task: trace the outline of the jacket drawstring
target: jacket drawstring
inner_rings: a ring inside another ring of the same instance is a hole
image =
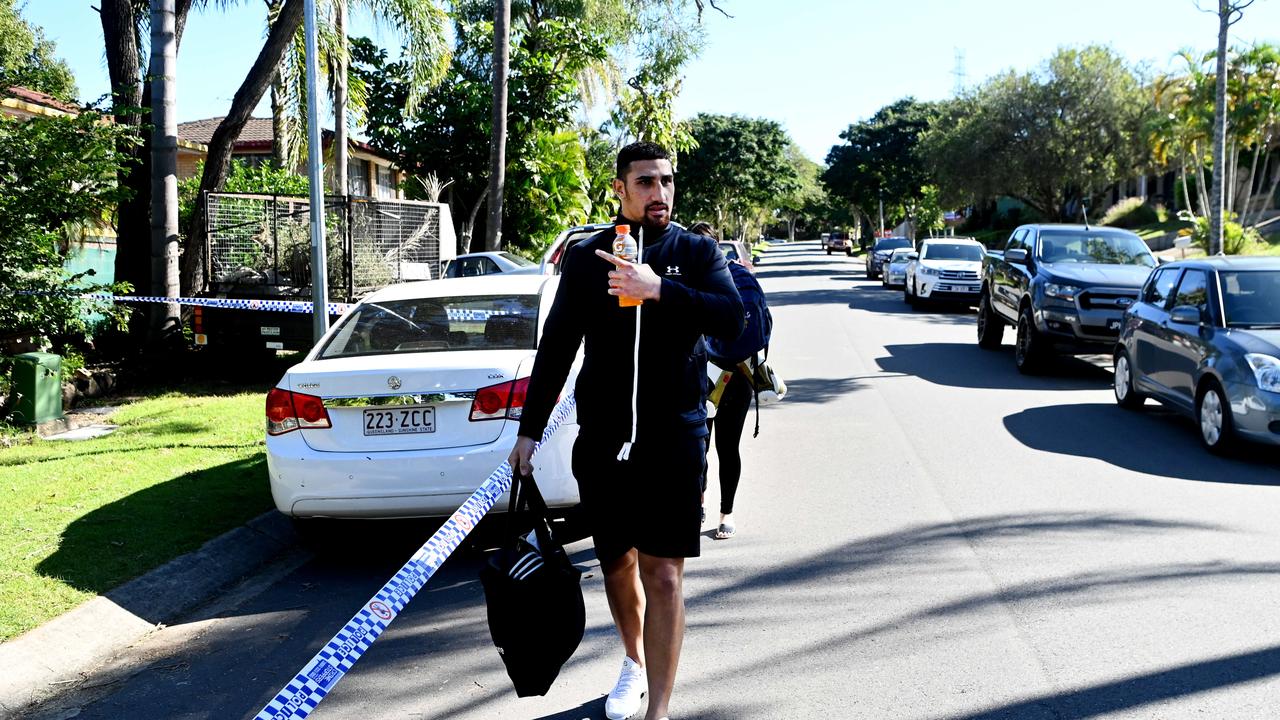
[[[636,440],[638,421],[638,399],[639,367],[642,303],[635,306],[635,324],[633,362],[633,384],[631,402],[631,416],[632,424],[630,440],[624,443],[617,457],[617,461],[625,461],[629,459],[631,449]],[[636,261],[639,265],[643,260],[644,238],[644,230],[642,225],[638,232],[637,255]]]

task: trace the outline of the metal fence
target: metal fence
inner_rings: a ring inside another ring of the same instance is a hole
[[[329,196],[324,200],[329,296],[352,298],[391,283],[439,278],[443,260],[454,256],[456,243],[447,205],[407,200],[385,200],[362,197]],[[210,286],[261,286],[278,294],[310,294],[311,280],[310,211],[308,198],[250,194],[208,193],[207,198],[207,245],[206,284]]]

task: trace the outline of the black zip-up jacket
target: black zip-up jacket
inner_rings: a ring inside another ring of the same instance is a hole
[[[647,437],[689,433],[697,437],[706,435],[706,353],[702,335],[735,339],[744,328],[744,308],[716,240],[670,225],[660,237],[646,231],[641,259],[663,279],[659,301],[647,300],[642,307],[637,442]],[[636,308],[620,308],[617,297],[608,294],[608,274],[615,266],[593,252],[598,249],[611,253],[616,231],[610,229],[571,247],[563,265],[559,288],[544,328],[528,389],[518,434],[539,440],[581,343],[585,340],[584,362],[576,384],[577,415],[581,434],[603,441],[630,439],[635,317]],[[633,236],[638,237],[638,224],[619,218],[618,222],[631,224]]]

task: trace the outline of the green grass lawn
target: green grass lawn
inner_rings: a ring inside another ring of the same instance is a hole
[[[125,404],[105,421],[122,426],[114,434],[94,440],[71,442],[40,440],[0,450],[0,641],[12,638],[189,550],[271,508],[263,445],[263,393],[225,390],[223,394],[163,394]]]

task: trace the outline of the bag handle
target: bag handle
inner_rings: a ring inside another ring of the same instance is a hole
[[[526,476],[513,469],[512,484],[508,511],[513,514],[529,510],[534,517],[533,528],[542,555],[546,558],[563,558],[564,565],[571,565],[562,545],[552,535],[549,523],[549,510],[532,474]]]

